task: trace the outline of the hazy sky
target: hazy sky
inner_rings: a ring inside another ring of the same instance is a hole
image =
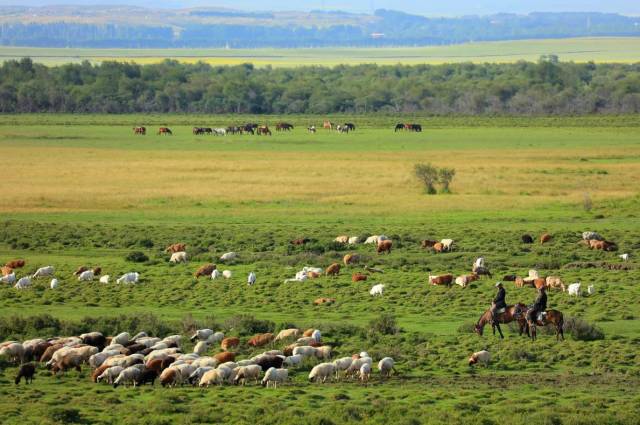
[[[474,0],[438,1],[430,0],[299,0],[294,1],[276,0],[265,1],[253,0],[94,0],[0,0],[0,5],[30,5],[77,4],[89,5],[104,4],[126,4],[156,7],[165,7],[174,8],[200,6],[218,6],[252,10],[298,10],[325,9],[337,9],[358,12],[370,12],[378,8],[385,8],[432,16],[454,16],[474,14],[487,14],[505,12],[525,13],[535,11],[593,11],[619,13],[630,15],[640,15],[640,0]]]

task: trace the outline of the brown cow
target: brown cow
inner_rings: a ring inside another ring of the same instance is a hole
[[[446,274],[442,275],[436,276],[429,275],[429,283],[433,285],[444,285],[451,286],[452,283],[454,278],[452,274]]]
[[[227,337],[222,340],[221,345],[221,349],[227,352],[230,348],[234,348],[238,346],[240,342],[239,338],[235,337]]]
[[[234,361],[236,356],[236,353],[230,352],[222,352],[213,356],[220,364],[223,363]]]
[[[444,252],[444,244],[443,244],[440,242],[436,242],[433,246],[433,248],[436,253],[440,253]]]
[[[313,302],[316,306],[335,303],[336,300],[334,298],[330,298],[320,297],[322,298],[318,298]]]
[[[332,263],[326,270],[326,276],[338,276],[340,272],[341,265],[338,263]]]
[[[25,263],[25,260],[21,259],[15,259],[17,260],[13,260],[6,263],[5,266],[11,268],[11,269],[20,268],[24,267]]]
[[[360,273],[354,273],[352,276],[352,282],[366,281],[368,276]]]
[[[13,268],[7,266],[3,266],[1,269],[2,276],[6,276],[10,275],[13,271]]]
[[[391,240],[385,240],[379,242],[376,250],[378,254],[383,253],[385,252],[390,254],[391,252],[392,247],[393,243]]]
[[[210,276],[217,267],[215,264],[207,264],[202,266],[201,266],[194,274],[196,278],[198,278],[202,276]]]
[[[347,265],[358,263],[360,260],[360,256],[357,254],[347,254],[343,257],[343,261],[346,267]]]
[[[545,233],[540,237],[540,243],[543,244],[550,241],[552,238],[551,234]]]
[[[186,244],[184,243],[176,243],[169,245],[165,250],[165,252],[170,253],[182,252],[186,251]]]
[[[248,345],[255,347],[260,347],[268,344],[273,341],[274,337],[273,333],[265,333],[263,334],[258,334],[254,336],[248,341]]]
[[[422,240],[421,243],[421,247],[424,248],[430,248],[434,247],[435,244],[439,242],[432,240]]]

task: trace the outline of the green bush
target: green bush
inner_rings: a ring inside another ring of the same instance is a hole
[[[588,341],[601,340],[605,338],[604,332],[599,328],[579,318],[569,317],[564,321],[564,329],[565,333],[570,333],[575,340]]]
[[[398,333],[399,329],[396,322],[396,316],[389,314],[384,314],[370,321],[369,324],[370,331],[381,334],[386,335],[392,335]]]
[[[137,263],[141,263],[145,262],[149,260],[148,256],[143,253],[144,252],[137,251],[133,251],[128,254],[125,258],[126,261]]]

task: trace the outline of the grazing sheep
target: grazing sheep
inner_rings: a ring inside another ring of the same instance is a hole
[[[360,256],[357,254],[346,254],[343,258],[343,262],[345,266],[349,266],[351,264],[355,264],[359,262],[360,260]]]
[[[359,372],[359,377],[360,381],[366,384],[369,381],[371,372],[371,364],[369,363],[364,363],[360,368],[358,372]]]
[[[217,270],[213,270],[213,272],[211,274],[211,279],[214,280],[222,276],[222,274],[219,270],[215,269]]]
[[[262,381],[262,386],[268,388],[270,384],[275,388],[277,388],[278,383],[283,384],[288,380],[288,370],[286,369],[271,367],[266,372],[264,377]]]
[[[251,338],[250,339],[247,344],[254,347],[261,347],[268,344],[274,340],[274,335],[271,333],[266,333],[262,334],[259,334],[255,335]]]
[[[123,332],[112,338],[111,343],[112,344],[116,344],[127,345],[131,339],[131,335],[127,332]]]
[[[475,273],[471,273],[473,274],[459,276],[455,278],[455,283],[463,288],[467,288],[468,284],[476,280],[480,277]]]
[[[379,236],[377,235],[371,235],[373,236],[369,236],[364,242],[364,244],[373,244],[377,245],[378,243]]]
[[[243,386],[247,384],[245,383],[250,380],[254,380],[256,384],[258,383],[262,369],[259,365],[249,365],[245,366],[241,366],[236,373],[234,380],[234,383],[237,384],[241,381]]]
[[[348,244],[353,245],[358,244],[359,242],[359,237],[357,236],[353,236],[348,238]]]
[[[308,346],[298,346],[293,349],[292,355],[301,355],[304,357],[315,357],[316,349],[317,351],[316,347]]]
[[[369,276],[359,273],[354,273],[352,276],[352,282],[356,283],[357,282],[362,281],[366,281],[368,277]]]
[[[326,304],[328,305],[336,302],[336,299],[334,298],[320,297],[322,298],[318,298],[313,301],[313,304],[317,306]]]
[[[223,277],[226,279],[230,279],[232,276],[232,272],[229,270],[224,270],[222,273]]]
[[[340,272],[341,265],[338,263],[332,263],[326,270],[326,276],[338,276]]]
[[[370,290],[370,295],[373,296],[382,296],[384,291],[385,285],[383,284],[375,284]]]
[[[98,383],[104,380],[108,384],[112,385],[116,379],[120,376],[121,372],[125,369],[121,366],[111,366],[113,367],[108,367],[96,378],[96,382]]]
[[[604,240],[602,236],[596,232],[590,231],[586,231],[582,233],[582,239],[586,241],[592,240],[596,240],[600,241]]]
[[[165,250],[165,252],[169,253],[169,252],[173,253],[178,252],[182,252],[186,251],[186,244],[182,243],[176,243],[169,245]]]
[[[320,330],[317,329],[312,332],[311,337],[316,341],[314,342],[320,343],[321,341],[321,334]]]
[[[221,261],[229,261],[234,259],[238,256],[236,252],[230,252],[223,254],[220,258]]]
[[[202,276],[210,276],[217,267],[215,264],[210,264],[202,265],[194,274],[195,278],[198,278]]]
[[[209,336],[206,340],[208,344],[214,344],[219,342],[223,340],[224,338],[224,333],[222,332],[215,332],[215,333]]]
[[[168,387],[174,386],[178,384],[180,377],[180,371],[173,366],[170,366],[162,371],[159,378],[162,387],[170,386]]]
[[[577,283],[573,283],[568,286],[568,292],[569,296],[580,296],[581,294],[580,288],[582,283],[578,282]]]
[[[298,355],[294,355],[285,357],[283,361],[283,364],[291,367],[293,366],[297,366],[301,364],[304,358],[305,357],[299,354]]]
[[[50,287],[51,289],[55,289],[58,288],[59,284],[59,283],[58,279],[54,278],[50,281]]]
[[[311,382],[315,381],[316,382],[320,381],[324,384],[328,378],[330,380],[332,376],[336,373],[336,366],[332,363],[321,363],[313,367],[308,377],[309,381]]]
[[[46,266],[40,268],[34,273],[32,277],[35,279],[35,278],[52,276],[54,273],[54,267],[52,266]]]
[[[240,342],[239,338],[235,337],[227,337],[222,340],[221,345],[221,349],[225,351],[228,351],[229,349],[234,348],[238,346]]]
[[[428,279],[429,284],[436,286],[443,285],[450,287],[453,281],[453,275],[451,274],[437,275],[433,275],[429,274]]]
[[[32,285],[32,279],[29,277],[21,277],[14,286],[15,289],[25,289]]]
[[[454,240],[452,239],[443,239],[439,242],[443,245],[443,252],[451,252],[453,248]]]
[[[545,281],[545,285],[547,289],[560,289],[564,292],[566,291],[566,287],[560,277],[554,276],[547,276]]]
[[[206,372],[204,374],[200,380],[199,387],[208,387],[212,385],[222,385],[224,381],[224,370],[218,369],[214,369]]]
[[[624,261],[628,261],[629,259],[629,254],[627,253],[625,253],[618,256]]]
[[[4,345],[0,348],[0,357],[8,357],[10,362],[14,362],[18,364],[22,363],[24,356],[24,349],[23,345],[17,342],[11,342],[11,343]]]
[[[113,387],[116,388],[120,385],[124,385],[127,386],[131,383],[135,388],[136,383],[140,376],[142,372],[140,368],[132,366],[121,371],[120,373],[113,383]]]
[[[99,282],[104,284],[108,284],[110,280],[110,275],[105,275],[100,277]]]
[[[351,364],[346,370],[345,375],[350,376],[350,375],[354,375],[359,372],[363,364],[368,364],[371,366],[372,362],[372,358],[367,356],[365,357],[361,357],[353,359]]]
[[[207,339],[214,334],[214,331],[210,329],[199,329],[201,330],[196,330],[195,334],[191,336],[190,341],[193,342],[196,340],[203,341],[209,340]]]
[[[172,263],[187,263],[187,253],[183,251],[179,252],[176,252],[171,255],[169,262]]]
[[[280,331],[275,338],[274,341],[278,341],[285,340],[291,338],[297,338],[300,334],[301,333],[299,329],[295,328],[288,328],[290,329],[285,329]]]
[[[36,368],[34,364],[30,363],[26,363],[21,365],[17,375],[14,381],[16,385],[19,385],[21,378],[25,378],[26,384],[32,383],[35,374]]]
[[[330,346],[320,346],[322,347],[317,347],[315,353],[316,358],[323,360],[326,360],[331,358],[332,351],[332,347]]]
[[[93,281],[94,277],[94,273],[93,270],[86,270],[88,271],[83,271],[78,277],[78,281],[82,282],[83,281]]]
[[[24,267],[26,263],[24,259],[18,259],[9,261],[4,266],[12,269],[20,268]]]
[[[589,285],[587,289],[587,291],[588,295],[592,295],[595,294],[595,289],[594,285]]]
[[[391,254],[393,243],[391,240],[385,240],[383,241],[379,241],[377,246],[376,251],[378,254],[383,253]]]
[[[140,375],[136,378],[134,382],[134,386],[139,386],[144,385],[149,382],[153,386],[155,382],[159,375],[157,371],[145,369],[141,371]]]
[[[77,372],[81,372],[81,364],[85,361],[84,357],[80,354],[74,351],[70,351],[61,356],[57,359],[55,359],[55,354],[61,353],[59,351],[54,354],[54,359],[47,364],[51,369],[52,372],[55,376],[58,372],[65,372],[70,369],[74,368]]]
[[[2,266],[0,269],[0,274],[2,274],[2,276],[6,276],[12,273],[13,273],[13,268],[5,266]]]
[[[126,284],[133,283],[138,283],[140,275],[138,272],[129,272],[124,274],[119,278],[116,281],[117,284],[126,283]]]
[[[16,282],[16,276],[14,272],[4,275],[0,278],[0,282],[12,285]]]
[[[248,285],[253,285],[256,281],[256,275],[254,272],[250,272],[248,276],[247,281]]]
[[[470,366],[472,365],[479,364],[485,366],[483,367],[488,367],[489,363],[491,359],[491,355],[488,351],[484,350],[481,351],[477,352],[476,352],[471,355],[468,361]]]
[[[389,377],[392,371],[396,372],[395,371],[395,366],[394,368],[395,363],[392,357],[386,357],[382,359],[381,359],[378,364],[378,368],[380,372],[382,377]]]
[[[195,385],[199,383],[202,379],[205,373],[215,369],[214,367],[208,366],[201,366],[196,368],[194,372],[189,376],[187,380],[190,384]]]
[[[213,356],[219,363],[223,363],[231,361],[235,361],[236,353],[224,351]]]
[[[339,243],[346,244],[348,243],[349,237],[345,235],[342,235],[335,238],[334,241]]]
[[[534,241],[533,237],[532,236],[528,234],[525,234],[521,236],[521,239],[522,243],[528,244],[532,244]]]
[[[201,355],[205,354],[208,348],[208,343],[205,341],[199,341],[194,347],[193,352],[196,354]]]

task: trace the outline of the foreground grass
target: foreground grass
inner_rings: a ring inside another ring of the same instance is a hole
[[[589,38],[552,39],[470,43],[447,46],[376,48],[252,49],[105,49],[0,47],[0,60],[16,59],[28,56],[41,63],[52,65],[88,60],[95,63],[110,60],[144,63],[155,63],[168,58],[191,63],[200,61],[214,65],[235,65],[245,63],[252,63],[257,66],[278,66],[283,67],[313,65],[333,66],[344,64],[352,65],[366,63],[391,64],[436,64],[466,62],[481,63],[513,63],[521,60],[536,61],[540,56],[554,54],[564,61],[583,62],[615,62],[632,63],[640,60],[640,37],[597,37]]]

